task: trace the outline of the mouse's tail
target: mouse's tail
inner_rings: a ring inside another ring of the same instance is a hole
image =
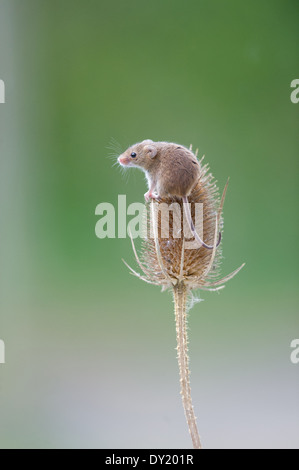
[[[181,199],[183,200],[183,205],[185,213],[189,226],[190,229],[195,239],[204,247],[208,249],[212,249],[215,247],[214,246],[206,244],[200,237],[197,232],[193,223],[189,203],[187,196],[185,196]],[[218,247],[221,241],[221,232],[219,232],[218,240],[217,243],[216,248]],[[219,215],[215,216],[218,217],[218,216]]]

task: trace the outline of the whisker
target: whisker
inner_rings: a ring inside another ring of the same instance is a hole
[[[122,153],[122,148],[120,144],[116,139],[112,137],[110,140],[109,144],[108,144],[107,148],[118,154]]]

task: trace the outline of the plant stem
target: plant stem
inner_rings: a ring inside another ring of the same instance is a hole
[[[187,289],[183,281],[176,284],[173,288],[173,293],[175,308],[176,331],[177,341],[178,363],[179,367],[181,392],[184,411],[188,426],[194,449],[201,449],[202,447],[197,427],[195,414],[194,413],[191,396],[189,363],[187,337],[187,316],[186,312],[187,294]]]

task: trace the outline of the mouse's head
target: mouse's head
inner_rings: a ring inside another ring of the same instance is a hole
[[[122,154],[118,158],[118,162],[124,167],[137,167],[142,169],[147,172],[153,165],[158,152],[158,147],[153,141],[148,139],[134,145],[130,147]]]

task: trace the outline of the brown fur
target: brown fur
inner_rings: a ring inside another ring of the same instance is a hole
[[[195,156],[191,151],[184,147],[174,143],[162,142],[154,142],[150,140],[146,140],[129,147],[119,158],[119,162],[124,166],[133,166],[142,169],[146,174],[148,181],[150,191],[156,191],[159,197],[175,196],[180,197],[188,196],[198,180],[200,173],[200,166]],[[132,152],[136,152],[136,158],[131,157]]]

